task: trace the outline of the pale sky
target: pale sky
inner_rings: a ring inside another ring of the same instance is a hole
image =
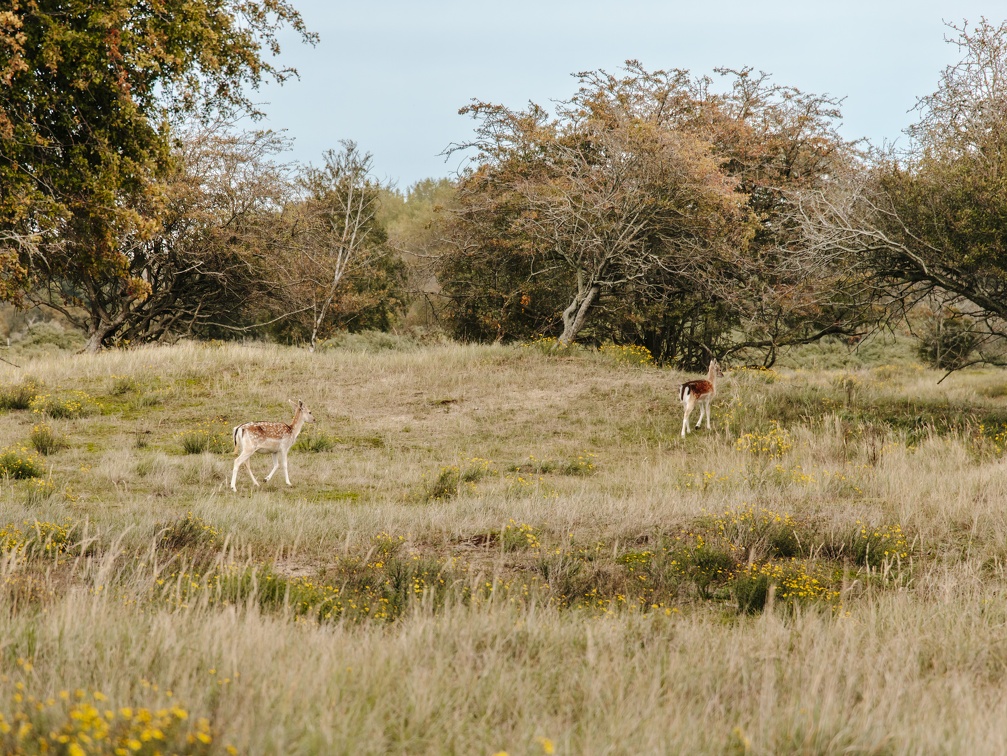
[[[252,94],[268,115],[260,125],[283,131],[293,140],[292,160],[319,163],[325,149],[338,148],[340,139],[351,139],[373,155],[376,176],[403,189],[423,178],[453,175],[461,159],[438,156],[449,144],[471,138],[473,121],[456,113],[473,98],[522,109],[530,100],[548,107],[551,100],[566,99],[577,89],[571,73],[602,68],[616,72],[626,59],[637,58],[647,69],[685,68],[695,75],[712,74],[715,67],[752,67],[772,74],[774,82],[814,93],[844,97],[842,134],[848,138],[866,137],[876,144],[905,139],[901,132],[913,121],[916,98],[934,91],[941,69],[959,59],[956,46],[945,43],[945,21],[978,21],[982,15],[997,25],[1007,17],[1005,0],[848,0],[839,3],[810,0],[692,0],[578,0],[513,0],[491,3],[474,0],[293,0],[310,29],[321,36],[314,49],[288,35],[280,62],[298,68],[301,78]]]

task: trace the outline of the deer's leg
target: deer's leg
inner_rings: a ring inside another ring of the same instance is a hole
[[[710,419],[711,415],[711,411],[712,397],[711,400],[706,403],[706,419],[707,429],[710,430],[711,428]]]
[[[289,479],[287,458],[287,454],[286,450],[281,450],[280,454],[282,461],[283,469],[286,485],[291,486],[292,485]]]
[[[696,428],[698,430],[701,426],[703,421],[704,415],[707,410],[707,404],[701,400],[698,402],[699,406],[699,416]]]
[[[258,486],[259,484],[251,470],[249,459],[254,453],[254,451],[247,451],[243,450],[235,460],[232,471],[232,477],[231,486],[232,490],[236,491],[236,479],[237,473],[242,464],[245,464],[247,470],[251,478],[254,485]]]
[[[250,462],[250,458],[245,461],[245,466],[247,471],[254,485],[257,487],[260,485],[258,481],[255,477],[251,469]]]
[[[273,466],[271,470],[264,480],[268,482],[279,467],[279,453],[273,453],[272,457],[273,461]]]
[[[682,431],[681,435],[683,439],[690,430],[689,423],[689,418],[695,406],[695,398],[690,394],[686,399],[685,404]]]

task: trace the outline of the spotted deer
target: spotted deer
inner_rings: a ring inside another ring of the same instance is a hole
[[[265,478],[266,483],[270,480],[282,461],[285,483],[290,486],[287,462],[287,454],[294,443],[305,422],[314,422],[314,417],[302,401],[298,401],[293,419],[289,424],[281,422],[248,422],[235,427],[232,434],[237,455],[232,470],[231,489],[236,492],[236,479],[239,468],[244,463],[255,487],[259,484],[251,470],[249,459],[257,452],[273,454],[273,468]]]
[[[700,428],[705,414],[708,429],[710,429],[710,405],[716,393],[716,380],[724,375],[715,358],[711,358],[707,378],[684,382],[680,388],[680,398],[684,407],[684,415],[681,435],[683,439],[690,430],[689,425],[689,418],[697,403],[700,407],[700,413],[696,428]]]

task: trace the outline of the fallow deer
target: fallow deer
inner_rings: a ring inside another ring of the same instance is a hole
[[[684,406],[684,415],[681,435],[683,439],[690,430],[689,425],[689,418],[697,403],[700,407],[700,415],[696,426],[697,430],[701,426],[705,414],[708,429],[710,429],[710,405],[716,393],[716,380],[724,375],[715,358],[711,358],[706,380],[694,380],[683,383],[680,387],[680,399]]]
[[[267,483],[282,463],[286,485],[291,486],[287,464],[287,454],[295,442],[305,422],[314,422],[314,417],[302,401],[298,401],[293,419],[289,424],[281,422],[248,422],[235,427],[233,431],[235,450],[238,454],[232,469],[231,489],[236,492],[236,479],[239,468],[244,463],[255,487],[259,484],[251,470],[249,459],[257,452],[271,453],[273,457],[273,468],[265,478]]]

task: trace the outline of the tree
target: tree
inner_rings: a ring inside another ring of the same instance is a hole
[[[128,245],[153,237],[163,225],[157,215],[166,204],[161,181],[172,169],[172,124],[184,117],[256,113],[247,93],[267,79],[283,81],[295,72],[276,66],[265,56],[279,53],[278,31],[289,24],[306,42],[315,39],[305,29],[300,15],[287,0],[109,0],[100,4],[74,0],[15,0],[0,16],[0,206],[0,295],[15,301],[41,277],[49,284],[60,277],[59,292],[70,292],[89,313],[89,349],[106,342],[97,332],[108,328],[98,292],[117,289],[136,301],[150,295],[150,283],[135,275]]]
[[[153,230],[119,239],[119,247],[126,261],[126,277],[86,279],[87,289],[79,289],[64,268],[50,268],[46,257],[35,261],[33,288],[25,295],[28,302],[52,308],[89,335],[89,349],[116,344],[155,341],[172,336],[227,332],[243,327],[243,317],[270,300],[279,301],[282,292],[275,261],[276,246],[282,239],[278,220],[289,189],[285,169],[271,160],[285,144],[272,132],[234,132],[214,126],[195,126],[178,134],[169,169],[159,183],[158,206],[147,213],[159,224]],[[130,281],[144,288],[140,297],[130,287]]]
[[[371,175],[372,155],[360,151],[353,141],[343,141],[341,151],[328,150],[321,168],[308,167],[299,180],[302,197],[287,208],[287,223],[291,225],[286,260],[293,309],[302,311],[304,316],[292,320],[289,326],[302,331],[312,352],[322,337],[351,313],[371,325],[387,329],[393,312],[400,305],[404,271],[402,263],[391,255],[387,243],[387,233],[377,217],[382,187]]]
[[[436,325],[439,317],[435,303],[440,287],[437,278],[436,263],[443,248],[440,221],[454,206],[457,189],[453,181],[446,178],[420,180],[403,192],[391,187],[382,189],[378,220],[387,230],[389,247],[400,257],[407,271],[407,285],[410,301],[409,310],[404,317],[405,323],[415,325]]]
[[[570,290],[562,314],[561,344],[570,345],[586,324],[589,313],[603,295],[612,295],[631,282],[643,283],[652,271],[666,269],[688,277],[699,277],[710,259],[728,256],[732,248],[745,247],[747,232],[743,198],[734,191],[734,183],[721,173],[710,145],[686,133],[663,128],[659,120],[662,100],[650,91],[653,80],[636,77],[619,83],[620,92],[612,93],[593,85],[590,75],[581,75],[584,85],[574,98],[560,105],[557,119],[550,121],[545,111],[535,106],[518,114],[503,107],[477,103],[463,110],[480,120],[475,141],[465,146],[479,148],[482,168],[462,181],[463,207],[478,208],[479,196],[500,193],[520,206],[506,229],[569,274]]]
[[[591,323],[594,336],[648,345],[658,357],[695,365],[708,359],[705,349],[715,347],[719,354],[760,348],[772,361],[778,348],[850,328],[834,310],[844,291],[835,289],[836,278],[807,264],[799,252],[799,229],[787,191],[797,186],[817,186],[844,156],[848,146],[836,135],[837,102],[775,85],[749,71],[720,71],[734,80],[727,93],[713,93],[710,78],[693,79],[686,71],[647,71],[631,60],[623,77],[595,71],[579,74],[580,89],[570,100],[559,103],[554,117],[534,104],[522,112],[478,102],[463,110],[477,119],[476,139],[455,148],[477,148],[476,164],[459,181],[459,208],[447,233],[455,244],[440,270],[454,330],[506,338],[525,336],[532,323],[569,344]]]
[[[854,170],[836,176],[827,190],[803,197],[805,228],[820,258],[843,259],[848,266],[860,268],[879,299],[883,299],[892,316],[905,316],[919,301],[967,324],[974,340],[978,329],[984,336],[975,345],[992,344],[1007,333],[1007,185],[1002,178],[1007,174],[1007,22],[995,27],[983,18],[976,27],[949,25],[958,37],[948,40],[962,51],[962,60],[944,69],[937,90],[918,101],[919,120],[908,131],[911,141],[907,150],[882,152]]]

